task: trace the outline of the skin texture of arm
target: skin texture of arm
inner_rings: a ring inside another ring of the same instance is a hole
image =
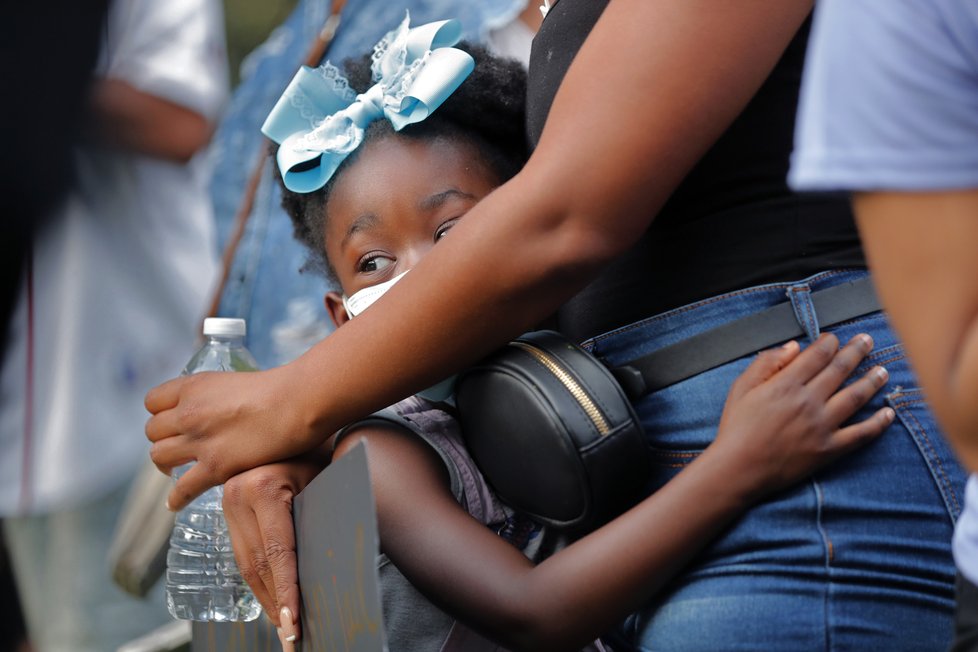
[[[916,193],[878,192],[857,194],[854,203],[859,230],[880,296],[919,376],[928,399],[963,463],[972,471],[978,471],[978,307],[978,218],[978,189],[969,191]]]
[[[212,127],[205,117],[189,109],[154,95],[139,90],[122,80],[107,78],[94,81],[89,100],[89,130],[92,137],[102,143],[154,157],[179,162],[186,162],[209,141]]]
[[[701,549],[752,503],[877,435],[893,417],[884,411],[865,421],[839,430],[840,423],[874,394],[885,378],[874,370],[845,390],[834,392],[872,346],[856,340],[838,353],[837,340],[830,335],[799,356],[797,346],[763,353],[732,387],[716,442],[664,487],[619,518],[535,566],[520,551],[467,514],[449,492],[445,468],[433,450],[414,435],[392,427],[363,429],[338,443],[337,454],[341,456],[361,439],[366,439],[382,547],[401,572],[434,603],[502,645],[515,650],[578,650],[649,599]]]
[[[179,509],[202,490],[246,469],[307,451],[341,426],[442,379],[538,323],[582,287],[609,261],[632,244],[647,228],[653,216],[687,172],[748,103],[810,11],[811,1],[787,0],[773,4],[762,0],[615,0],[610,3],[569,70],[556,97],[538,148],[523,171],[483,200],[445,241],[350,327],[342,328],[290,365],[246,376],[200,374],[171,381],[149,392],[145,405],[153,415],[146,428],[154,460],[162,470],[195,458],[199,463],[180,479],[170,496],[170,506]],[[594,98],[614,98],[614,120],[609,105]]]

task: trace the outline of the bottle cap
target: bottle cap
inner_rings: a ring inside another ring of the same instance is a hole
[[[205,318],[203,326],[203,335],[210,336],[243,337],[246,333],[246,323],[244,319],[238,318]]]

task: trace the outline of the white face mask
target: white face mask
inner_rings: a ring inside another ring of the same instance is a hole
[[[377,300],[408,272],[404,272],[399,275],[385,282],[362,289],[356,292],[350,297],[342,296],[343,305],[351,319],[360,314]],[[422,397],[433,402],[437,402],[453,400],[452,394],[455,380],[455,375],[429,388],[418,393]]]
[[[343,305],[351,319],[360,314],[377,300],[408,272],[404,272],[399,275],[385,282],[362,289],[354,293],[351,297],[347,298],[345,294],[342,297]]]

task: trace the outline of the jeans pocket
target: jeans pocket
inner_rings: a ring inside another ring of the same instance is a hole
[[[906,388],[898,386],[886,395],[886,403],[895,411],[897,418],[908,431],[928,468],[952,521],[956,520],[962,509],[964,484],[962,474],[948,443],[938,429],[934,418],[920,388]]]
[[[944,437],[927,402],[918,380],[907,359],[904,348],[895,338],[887,338],[887,334],[871,328],[860,328],[861,324],[856,323],[853,328],[872,334],[878,347],[863,361],[847,382],[853,382],[877,365],[885,367],[889,373],[888,384],[853,418],[860,419],[867,418],[874,412],[884,406],[890,406],[896,412],[896,420],[889,430],[895,427],[905,429],[939,494],[946,512],[952,523],[957,519],[962,507],[965,475],[950,446]]]

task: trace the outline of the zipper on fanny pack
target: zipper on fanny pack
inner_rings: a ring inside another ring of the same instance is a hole
[[[580,406],[601,436],[607,435],[611,430],[607,421],[594,402],[584,389],[570,373],[563,368],[555,358],[543,350],[525,342],[515,341],[510,344],[523,350],[532,356],[552,374],[561,383]]]

